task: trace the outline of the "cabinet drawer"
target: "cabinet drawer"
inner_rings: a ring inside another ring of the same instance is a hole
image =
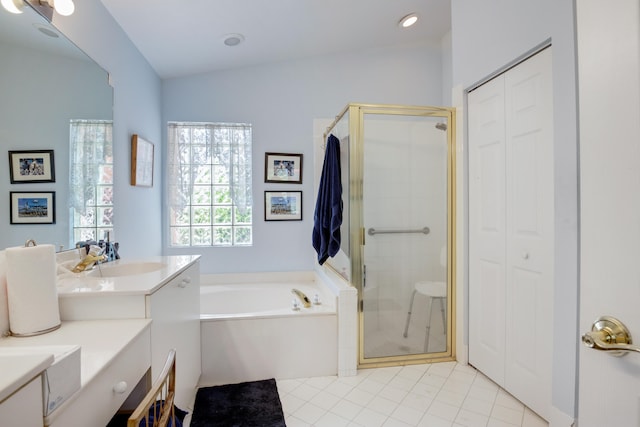
[[[109,364],[87,384],[68,402],[45,419],[45,425],[56,427],[81,426],[86,427],[105,427],[150,366],[150,332],[148,328],[134,340]],[[127,385],[119,392],[115,390],[117,385],[124,386],[123,382]]]
[[[0,404],[0,424],[4,427],[41,427],[43,414],[42,409],[42,386],[41,377],[40,375],[1,403]]]
[[[59,304],[61,320],[65,321],[78,320],[96,320],[119,319],[145,318],[145,299],[143,295],[93,294],[95,295],[87,296],[64,295],[59,298]]]

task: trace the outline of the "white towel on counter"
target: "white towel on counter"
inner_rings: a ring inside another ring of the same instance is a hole
[[[49,331],[60,326],[60,319],[56,279],[56,258],[54,245],[46,245],[6,248],[6,255],[7,270],[6,275],[10,332],[14,335],[35,335]]]

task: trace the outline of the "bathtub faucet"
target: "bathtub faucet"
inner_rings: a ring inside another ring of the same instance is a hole
[[[297,289],[294,288],[290,291],[298,297],[305,308],[307,308],[311,307],[311,302],[307,296],[301,291]]]

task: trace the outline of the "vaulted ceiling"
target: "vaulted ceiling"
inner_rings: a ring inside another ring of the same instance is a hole
[[[138,0],[102,0],[102,2],[145,58],[162,78],[194,74],[223,69],[228,69],[336,53],[412,44],[437,44],[450,28],[450,0],[182,0],[178,1]],[[419,22],[406,30],[399,27],[398,22],[402,17],[412,13],[418,14]],[[231,34],[240,34],[244,40],[236,46],[226,46],[223,40]]]

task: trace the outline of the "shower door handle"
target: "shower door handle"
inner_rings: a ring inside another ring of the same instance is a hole
[[[366,287],[366,264],[363,264],[363,288]]]

